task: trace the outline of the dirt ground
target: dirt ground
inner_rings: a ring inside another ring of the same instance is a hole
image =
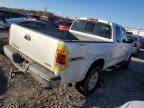
[[[127,70],[117,69],[112,71],[104,72],[102,81],[99,88],[97,89],[93,95],[86,97],[85,97],[79,93],[77,91],[74,87],[69,88],[71,87],[63,86],[58,88],[52,89],[45,89],[36,81],[28,74],[24,75],[21,74],[17,75],[13,78],[11,78],[9,73],[12,66],[12,63],[2,54],[0,54],[0,108],[52,108],[50,107],[57,108],[62,108],[67,107],[65,108],[78,107],[83,108],[92,107],[111,108],[122,105],[123,104],[127,102],[127,101],[138,100],[144,101],[144,50],[142,50],[139,55],[140,56],[134,57],[133,56],[130,66]]]

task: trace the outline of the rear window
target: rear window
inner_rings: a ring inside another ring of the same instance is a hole
[[[99,22],[89,21],[78,20],[76,21],[75,21],[71,29],[74,30],[83,32],[95,35],[101,37],[107,38],[110,39],[112,34],[111,31],[112,33],[111,26],[108,24],[107,24]]]
[[[85,32],[89,32],[90,33],[94,32],[95,24],[94,22],[87,22],[85,25],[84,30]]]
[[[86,22],[87,21],[80,20],[76,20],[72,26],[72,28],[70,29],[78,31],[83,31],[84,26]]]

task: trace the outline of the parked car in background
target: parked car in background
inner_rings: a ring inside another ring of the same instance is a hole
[[[69,30],[72,23],[70,22],[60,22],[58,26],[58,29],[64,31],[68,31]]]
[[[38,81],[45,87],[57,87],[61,85],[68,84],[74,84],[76,87],[82,94],[87,95],[91,94],[97,86],[98,82],[101,77],[101,71],[114,66],[120,66],[127,69],[131,60],[131,44],[128,43],[127,39],[127,35],[125,29],[121,26],[117,24],[102,20],[98,19],[86,18],[77,18],[73,23],[69,32],[64,32],[59,30],[50,24],[41,22],[32,21],[27,23],[17,24],[12,24],[10,31],[10,36],[9,45],[4,46],[4,53],[20,71],[27,72],[29,73]]]
[[[144,49],[144,37],[141,36],[141,48]]]
[[[140,36],[134,35],[128,35],[128,39],[132,44],[132,54],[137,55],[139,53],[141,45],[141,40]]]
[[[3,52],[3,47],[4,45],[8,44],[9,41],[9,36],[10,36],[9,27],[2,28],[0,29],[0,52]],[[20,20],[20,21],[15,22],[16,24],[24,23],[24,22],[26,23],[31,21],[34,21],[30,19]],[[14,22],[13,22],[14,23]]]
[[[127,35],[133,35],[133,33],[131,32],[127,32]]]
[[[40,20],[40,16],[34,15],[29,15],[28,18],[34,20]]]
[[[51,17],[50,19],[49,17],[49,22],[53,25],[58,28],[61,21],[61,19],[56,17]]]
[[[10,31],[6,28],[4,29],[0,29],[0,53],[3,52],[3,46],[8,44],[9,32]]]
[[[52,24],[53,25],[58,28],[61,21],[59,18],[55,17],[42,16],[40,17],[40,21],[41,21]]]
[[[48,23],[49,22],[49,18],[46,16],[40,16],[40,19],[39,20],[43,22]]]
[[[14,23],[20,22],[25,20],[27,17],[24,15],[14,12],[4,9],[0,9],[0,28],[3,28],[10,27],[11,24]]]

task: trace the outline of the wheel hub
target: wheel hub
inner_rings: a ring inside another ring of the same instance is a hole
[[[88,90],[92,90],[94,88],[98,81],[98,73],[96,71],[91,77],[88,83]]]

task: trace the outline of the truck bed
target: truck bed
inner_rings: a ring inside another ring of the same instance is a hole
[[[79,34],[67,31],[61,31],[54,27],[48,24],[44,24],[43,26],[43,23],[39,22],[31,22],[29,21],[30,24],[26,23],[28,24],[19,24],[19,25],[28,29],[30,29],[34,31],[34,32],[38,32],[44,34],[46,35],[44,36],[49,36],[54,38],[57,39],[61,40],[62,41],[105,41],[103,40],[98,39],[95,37],[90,37],[83,35],[79,35]]]

